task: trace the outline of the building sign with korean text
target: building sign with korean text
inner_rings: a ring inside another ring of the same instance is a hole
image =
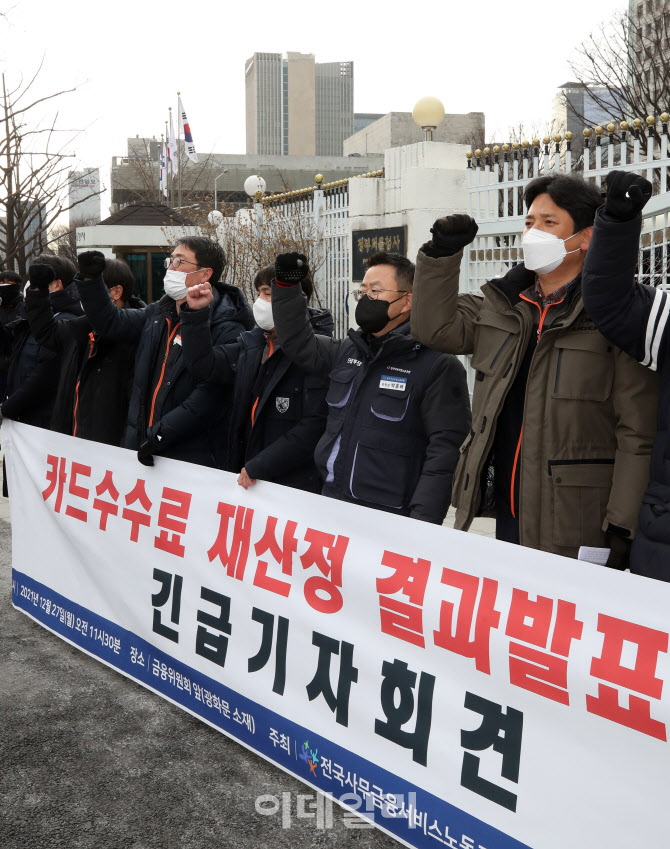
[[[151,469],[138,464],[135,453],[5,421],[3,427],[12,508],[14,605],[59,636],[184,709],[306,783],[350,807],[407,846],[496,849],[665,845],[670,665],[668,661],[670,585],[400,517],[261,482],[245,492],[233,475],[159,457]]]
[[[382,251],[406,255],[406,226],[376,229],[352,231],[352,281],[361,282],[367,270],[365,262],[371,255]]]

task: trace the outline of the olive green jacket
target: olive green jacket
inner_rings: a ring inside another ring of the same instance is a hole
[[[585,312],[580,289],[540,334],[529,370],[523,414],[523,434],[518,452],[520,544],[576,558],[579,546],[605,546],[604,533],[610,525],[634,536],[642,494],[647,484],[658,400],[657,376],[611,344],[598,332]],[[503,278],[484,284],[481,294],[459,294],[459,275],[462,254],[436,259],[418,252],[411,317],[412,336],[427,346],[447,353],[472,355],[471,364],[476,373],[472,403],[472,431],[462,446],[460,459],[454,478],[452,502],[457,508],[455,528],[467,530],[480,509],[483,495],[481,483],[493,443],[499,413],[522,362],[530,334],[537,331],[537,307],[518,297],[534,280],[534,274],[518,267]]]

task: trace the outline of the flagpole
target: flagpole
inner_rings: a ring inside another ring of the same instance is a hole
[[[175,193],[174,184],[174,177],[175,179],[174,169],[175,163],[172,154],[175,151],[171,151],[170,160],[171,160],[170,193],[171,207],[174,208],[174,191]],[[173,134],[172,107],[170,105],[169,109],[170,129],[170,139],[172,142]]]
[[[177,146],[178,166],[178,206],[181,212],[182,200],[182,189],[181,166],[181,114],[178,115],[178,142]],[[178,111],[179,109],[179,105],[180,91],[177,92],[178,98]]]
[[[161,133],[160,161],[159,159],[159,190],[158,194],[159,202],[162,202],[164,199],[163,195],[163,191],[165,184],[166,176],[166,166],[163,165],[163,159],[164,147],[163,136]]]
[[[170,196],[170,188],[171,190],[170,182],[171,182],[168,178],[168,163],[170,160],[168,153],[169,138],[168,131],[168,122],[166,119],[165,124],[166,152],[166,161],[165,165],[166,175],[166,186],[168,190],[168,195],[167,199],[168,205],[171,205]]]

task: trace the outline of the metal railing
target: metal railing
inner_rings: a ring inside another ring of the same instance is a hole
[[[284,214],[301,218],[304,223],[304,231],[311,234],[316,240],[315,252],[320,258],[314,274],[315,289],[320,303],[332,311],[334,323],[334,338],[344,338],[348,329],[347,303],[351,278],[350,257],[349,207],[349,179],[380,177],[385,173],[381,170],[324,184],[322,175],[316,175],[314,186],[262,198],[262,204],[276,205]]]
[[[560,135],[488,148],[468,154],[467,169],[468,212],[479,222],[479,232],[466,257],[461,278],[462,291],[476,291],[488,280],[502,275],[515,264],[522,261],[521,236],[524,226],[523,190],[534,177],[555,173],[576,174],[601,187],[608,172],[614,168],[641,173],[654,184],[654,194],[645,208],[638,266],[638,279],[651,285],[668,288],[668,254],[670,199],[668,144],[670,114],[662,113],[660,134],[656,133],[656,120],[652,115],[646,119],[646,128],[639,118],[630,125],[624,120],[616,127],[611,123],[605,128],[585,129],[583,151],[573,162],[573,134]]]

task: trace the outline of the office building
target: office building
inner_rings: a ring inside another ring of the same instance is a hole
[[[289,52],[284,55],[277,53],[256,53],[245,63],[246,120],[246,154],[317,156],[342,156],[344,138],[353,133],[353,62],[316,63],[314,54]]]

